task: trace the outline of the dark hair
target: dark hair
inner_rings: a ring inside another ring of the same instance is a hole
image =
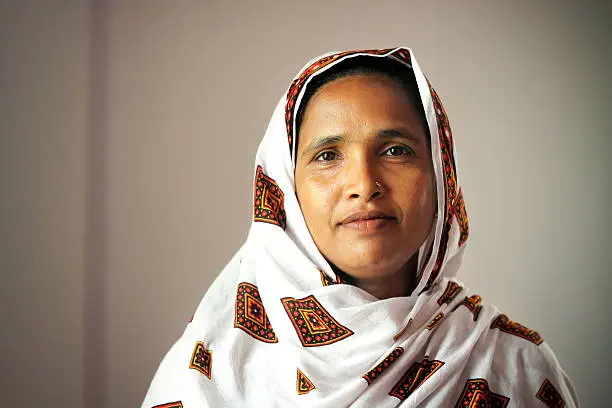
[[[329,83],[335,80],[353,75],[383,75],[395,81],[401,88],[405,90],[409,97],[416,107],[418,111],[425,130],[428,131],[428,126],[415,77],[412,69],[400,62],[391,58],[362,56],[350,58],[337,64],[326,71],[314,77],[308,84],[306,88],[296,115],[296,152],[299,139],[299,133],[305,111],[309,101],[320,88]],[[429,138],[427,140],[429,144]]]

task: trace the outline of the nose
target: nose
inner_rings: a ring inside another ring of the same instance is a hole
[[[366,157],[352,158],[345,168],[346,175],[345,196],[351,200],[362,200],[366,202],[379,198],[384,194],[384,189],[380,181],[380,176],[378,167],[375,158]]]

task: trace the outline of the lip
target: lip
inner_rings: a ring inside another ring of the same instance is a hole
[[[396,223],[394,219],[390,218],[375,218],[371,219],[358,220],[354,221],[342,225],[340,226],[348,229],[360,234],[375,234],[380,232],[390,226]]]
[[[390,214],[380,211],[375,210],[373,211],[364,211],[356,212],[350,215],[340,222],[341,225],[344,225],[357,223],[366,225],[368,223],[373,225],[378,224],[384,223],[397,219]]]

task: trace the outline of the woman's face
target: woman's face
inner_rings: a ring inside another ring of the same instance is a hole
[[[306,223],[316,245],[327,260],[356,280],[364,281],[389,277],[403,272],[403,268],[425,240],[430,230],[435,210],[434,179],[427,134],[416,107],[406,92],[390,78],[375,74],[360,74],[337,79],[321,87],[310,100],[306,108],[300,130],[295,175],[296,191]]]

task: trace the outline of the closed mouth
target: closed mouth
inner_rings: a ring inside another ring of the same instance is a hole
[[[340,224],[348,224],[354,222],[371,220],[384,219],[388,219],[392,220],[397,219],[389,214],[384,213],[380,211],[368,211],[366,212],[359,212],[352,214],[343,220]]]

